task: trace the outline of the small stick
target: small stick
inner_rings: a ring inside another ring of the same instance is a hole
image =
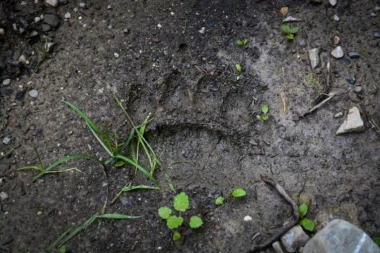
[[[291,205],[293,210],[293,214],[292,214],[294,219],[293,221],[288,223],[279,230],[275,235],[268,239],[262,244],[256,246],[251,250],[250,250],[245,253],[251,253],[258,252],[272,245],[272,243],[276,241],[291,228],[298,224],[299,220],[299,216],[297,204],[289,196],[286,192],[276,181],[269,177],[265,175],[261,175],[261,179],[266,183],[270,185],[276,189],[281,196],[283,198]]]
[[[333,98],[336,94],[334,93],[329,93],[328,96],[328,98],[324,100],[312,108],[307,112],[302,115],[303,117],[313,112],[319,108],[328,101]]]

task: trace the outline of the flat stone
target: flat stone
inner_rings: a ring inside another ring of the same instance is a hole
[[[277,241],[273,243],[272,245],[273,249],[277,252],[275,253],[284,253],[284,251],[282,249],[281,245],[279,241]]]
[[[282,23],[283,23],[298,22],[303,20],[295,18],[293,17],[289,16],[283,20]]]
[[[337,0],[329,0],[330,5],[334,7],[337,3]]]
[[[360,86],[355,86],[354,91],[355,93],[360,94],[362,91],[362,87]]]
[[[0,195],[0,200],[3,201],[4,201],[9,198],[8,194],[4,192],[1,192]]]
[[[348,55],[349,57],[353,59],[356,58],[360,58],[360,54],[358,52],[352,51],[353,52],[349,52]]]
[[[5,79],[5,81],[4,79],[2,83],[4,87],[5,86],[6,86],[10,84],[11,83],[11,79]]]
[[[341,40],[340,41],[340,37],[336,36],[335,35],[333,39],[334,45],[338,45],[339,44]]]
[[[320,62],[319,55],[320,51],[319,48],[315,48],[310,50],[309,51],[309,57],[311,65],[312,68],[314,69],[318,66]]]
[[[336,135],[339,135],[347,133],[357,132],[361,132],[365,131],[365,129],[363,121],[361,118],[360,113],[358,108],[354,106],[349,109],[346,120],[345,120],[336,133]]]
[[[7,137],[6,137],[2,140],[3,144],[7,145],[10,144],[11,140],[11,138]]]
[[[335,48],[331,53],[331,54],[333,57],[339,59],[337,58],[341,58],[345,55],[344,54],[343,50],[341,46],[339,46]]]
[[[44,23],[45,23],[55,28],[56,27],[59,25],[59,19],[57,15],[51,14],[45,14],[44,19]]]
[[[350,252],[354,253],[358,252],[373,253],[380,253],[380,249],[365,232],[360,229],[352,224],[346,221],[338,219],[335,219],[328,224],[324,229],[320,231],[308,242],[304,248],[303,252],[312,253],[345,253]]]
[[[281,241],[283,245],[288,252],[294,252],[299,248],[305,245],[310,238],[303,230],[301,226],[297,225],[291,229],[281,237]]]
[[[346,80],[351,84],[354,85],[356,82],[356,80],[354,76],[350,75],[351,76],[348,76]]]
[[[304,47],[306,47],[307,44],[305,40],[303,38],[301,41],[300,39],[299,46]]]
[[[29,95],[32,97],[36,98],[38,95],[38,91],[34,89],[33,89],[29,91]]]
[[[60,1],[57,0],[46,0],[45,2],[46,4],[51,6],[54,7],[58,6],[58,2]]]

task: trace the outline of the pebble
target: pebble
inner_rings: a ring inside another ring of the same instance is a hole
[[[4,201],[9,198],[8,194],[4,192],[1,192],[0,195],[0,200],[3,201]]]
[[[374,32],[374,37],[376,38],[380,38],[380,33],[378,32]]]
[[[243,220],[247,222],[248,221],[252,221],[252,217],[250,216],[245,216]]]
[[[299,42],[299,46],[303,47],[307,47],[305,46],[307,45],[305,40],[303,39]]]
[[[344,61],[344,63],[348,65],[352,63],[351,62],[350,59],[346,58],[342,60]]]
[[[310,239],[310,237],[305,233],[300,225],[298,225],[292,228],[281,237],[281,241],[283,245],[288,252],[294,252],[299,248],[305,245]]]
[[[339,128],[336,133],[336,135],[339,135],[347,133],[358,132],[364,132],[365,130],[364,124],[362,118],[361,120],[360,112],[358,108],[354,106],[350,108],[348,112],[347,117]]]
[[[349,57],[353,59],[356,58],[360,58],[360,54],[358,52],[352,51],[353,52],[349,52],[348,55]]]
[[[37,23],[41,21],[41,18],[39,17],[35,17],[34,20],[35,23]]]
[[[362,87],[360,86],[355,86],[354,91],[355,93],[360,94],[362,91]]]
[[[86,7],[86,3],[82,2],[80,3],[79,4],[80,9],[81,8],[85,8]]]
[[[339,21],[341,19],[335,14],[333,18],[335,21]]]
[[[333,39],[334,45],[338,45],[339,44],[341,40],[340,41],[340,37],[336,36],[335,35]]]
[[[355,76],[350,75],[350,77],[349,75],[347,79],[346,79],[350,84],[354,85],[356,81],[357,80],[353,77]]]
[[[57,16],[53,14],[45,14],[44,19],[44,23],[45,23],[55,28],[56,27],[59,25],[59,20],[58,16]]]
[[[272,245],[273,249],[277,252],[275,253],[284,253],[284,250],[283,252],[281,245],[279,244],[281,243],[277,241],[273,243]]]
[[[345,55],[344,54],[343,50],[341,46],[339,46],[335,48],[331,53],[331,54],[333,57],[339,59],[337,58],[341,58]]]
[[[339,118],[343,117],[343,112],[339,112],[335,114],[334,117],[335,118]]]
[[[115,52],[114,55],[115,58],[119,58],[119,54]]]
[[[10,84],[11,83],[11,79],[5,79],[5,81],[4,79],[2,83],[4,87],[5,86],[6,86]]]
[[[204,34],[205,32],[205,27],[202,27],[199,31],[199,33]]]
[[[337,0],[329,0],[330,5],[334,7],[337,3]]]
[[[283,23],[296,22],[303,21],[300,19],[298,19],[290,16],[286,18],[281,22]]]
[[[46,32],[50,30],[51,29],[50,25],[46,24],[42,24],[41,29],[42,27],[42,31]]]
[[[29,95],[34,98],[36,98],[38,95],[38,91],[34,89],[33,89],[29,91]]]
[[[11,138],[7,137],[6,137],[2,140],[3,144],[7,145],[10,144],[11,140]]]
[[[327,226],[316,234],[305,246],[303,252],[333,253],[340,252],[363,252],[380,253],[380,248],[376,244],[364,231],[352,224],[344,220],[336,219],[329,222]]]
[[[27,63],[27,61],[24,55],[21,55],[19,58],[19,62],[25,64]]]
[[[71,17],[71,15],[68,11],[64,16],[65,19],[70,19]]]
[[[48,5],[53,6],[51,7],[56,7],[58,4],[58,0],[47,0],[44,2]]]
[[[319,56],[319,52],[320,52],[319,48],[316,48],[309,50],[309,57],[311,65],[312,68],[314,69],[318,66],[320,61]]]

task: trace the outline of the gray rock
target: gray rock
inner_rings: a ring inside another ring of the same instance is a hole
[[[3,201],[9,198],[8,194],[4,192],[1,192],[0,195],[0,200]]]
[[[380,33],[378,32],[374,32],[374,37],[376,38],[380,38]]]
[[[36,98],[38,95],[38,91],[34,89],[33,89],[29,91],[29,95],[32,97]]]
[[[358,52],[352,51],[353,52],[349,52],[348,55],[350,58],[360,58],[360,54]]]
[[[47,32],[50,31],[51,27],[50,25],[46,24],[42,24],[41,27],[43,32]]]
[[[330,5],[334,7],[337,3],[337,0],[329,0]]]
[[[358,132],[363,132],[365,129],[363,121],[361,118],[360,113],[358,108],[354,106],[349,109],[346,120],[345,120],[336,133],[336,135],[339,135],[347,133]]]
[[[44,19],[44,23],[45,23],[55,28],[56,27],[59,25],[59,20],[58,16],[57,16],[53,14],[45,14]]]
[[[303,39],[299,42],[299,46],[303,47],[307,47],[305,46],[307,45],[305,40]]]
[[[314,69],[318,66],[320,62],[319,55],[320,51],[319,48],[315,48],[310,50],[309,51],[309,57],[311,65],[312,68]]]
[[[55,7],[58,5],[58,0],[47,0],[44,2],[48,5]]]
[[[339,44],[341,40],[340,41],[340,37],[336,36],[335,35],[333,39],[334,45],[338,45]]]
[[[277,241],[273,243],[272,245],[273,249],[277,252],[275,253],[284,253],[284,250],[283,252],[281,245],[279,244],[281,243]]]
[[[350,252],[354,253],[358,252],[373,253],[380,253],[380,249],[371,239],[364,231],[346,221],[337,219],[332,221],[322,230],[315,235],[306,245],[303,252],[312,253],[346,253]]]
[[[335,114],[334,117],[335,118],[339,118],[343,117],[343,112],[339,112]]]
[[[3,81],[3,86],[6,86],[10,84],[11,83],[11,79],[6,79],[4,80]]]
[[[362,87],[360,86],[355,86],[354,91],[355,93],[360,94],[362,91]]]
[[[341,58],[345,55],[344,54],[343,50],[341,46],[339,46],[335,48],[331,53],[331,55],[335,58]]]
[[[11,138],[7,137],[6,137],[2,140],[3,144],[7,145],[10,144],[11,140]]]
[[[297,225],[291,229],[281,237],[281,241],[285,248],[288,252],[294,252],[299,248],[305,245],[310,238],[309,237],[303,230],[301,226]]]
[[[353,85],[356,83],[356,80],[354,76],[350,75],[350,77],[349,75],[347,79],[345,80],[349,81],[347,82]]]

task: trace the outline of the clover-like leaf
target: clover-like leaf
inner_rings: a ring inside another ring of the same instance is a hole
[[[182,225],[183,221],[183,218],[181,217],[174,216],[170,216],[167,220],[167,225],[169,229],[173,229],[177,228]]]
[[[312,220],[305,218],[300,221],[300,225],[305,229],[311,232],[315,231],[314,230],[314,222]]]
[[[299,28],[297,27],[293,27],[295,28],[291,28],[289,32],[292,34],[296,34],[299,30]]]
[[[282,30],[286,33],[289,34],[290,32],[290,26],[286,24],[285,24],[281,26]]]
[[[189,208],[189,199],[187,194],[183,192],[179,193],[181,194],[176,195],[176,197],[174,199],[174,206],[175,210],[179,211],[184,212]]]
[[[241,188],[238,188],[236,189],[232,192],[232,196],[236,198],[245,196],[246,195],[246,191],[245,190]]]
[[[287,39],[292,40],[294,39],[294,35],[293,34],[289,34],[285,37],[287,37]]]
[[[224,200],[225,200],[224,197],[220,196],[216,199],[215,203],[216,205],[220,205],[223,204]]]
[[[269,106],[267,105],[263,105],[261,109],[264,114],[267,114],[269,110]]]
[[[164,206],[166,207],[162,207],[158,209],[158,213],[161,218],[164,219],[168,219],[172,212],[172,210],[168,207]]]
[[[269,117],[268,115],[264,115],[260,118],[264,121],[266,121],[270,118]]]
[[[308,207],[307,205],[303,203],[303,205],[302,203],[299,207],[299,214],[300,218],[304,218],[306,215],[308,211]]]
[[[192,216],[190,219],[190,221],[189,226],[194,229],[196,228],[200,228],[198,227],[202,226],[203,222],[201,218],[197,216]]]
[[[236,64],[235,66],[238,73],[241,73],[242,71],[241,65],[240,64]]]

